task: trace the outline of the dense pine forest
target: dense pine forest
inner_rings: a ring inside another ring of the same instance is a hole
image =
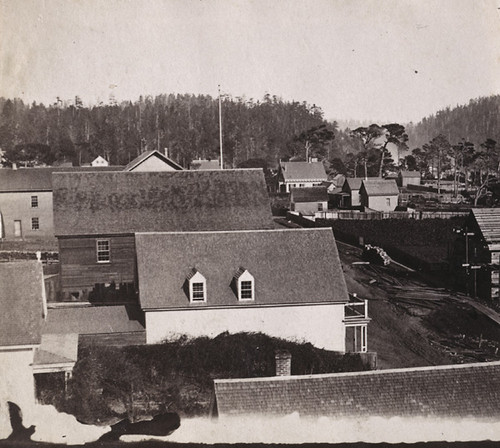
[[[147,149],[168,150],[169,156],[185,167],[195,158],[212,159],[219,157],[219,134],[218,99],[205,95],[169,95],[139,97],[137,101],[118,104],[112,98],[109,103],[86,108],[77,96],[71,103],[58,102],[48,106],[34,103],[29,106],[18,99],[0,99],[0,147],[9,161],[24,161],[30,164],[50,164],[64,161],[79,165],[89,162],[99,155],[104,156],[112,165],[123,165]],[[261,100],[225,97],[222,102],[223,138],[224,162],[227,167],[236,167],[249,160],[258,159],[273,165],[278,159],[296,156],[305,158],[304,144],[299,135],[310,128],[327,127],[333,132],[336,124],[328,124],[323,118],[323,113],[318,106],[297,102],[286,102],[275,96],[267,95]],[[316,145],[322,159],[332,157],[337,149],[331,138],[329,145]]]
[[[471,100],[469,104],[439,111],[416,124],[380,123],[354,129],[339,129],[337,122],[327,122],[320,107],[303,102],[287,101],[267,93],[259,100],[225,96],[222,100],[223,142],[224,163],[227,168],[256,166],[275,168],[279,159],[305,160],[306,155],[323,159],[328,172],[362,176],[375,176],[395,172],[398,167],[420,170],[425,177],[434,178],[451,171],[456,180],[472,177],[476,185],[500,169],[500,95]],[[3,152],[4,165],[15,163],[31,166],[70,162],[75,166],[87,164],[100,154],[113,165],[124,165],[144,151],[149,149],[168,150],[169,157],[187,168],[193,159],[217,159],[219,155],[219,100],[206,95],[171,94],[155,96],[141,96],[138,100],[118,103],[112,96],[106,104],[85,106],[77,95],[72,101],[58,101],[49,105],[24,103],[19,99],[0,99],[0,148]],[[396,145],[399,160],[394,158],[394,147],[391,152],[388,143]]]
[[[421,147],[440,134],[444,135],[452,145],[464,139],[478,146],[488,138],[500,142],[500,95],[496,95],[472,100],[466,105],[460,105],[453,108],[449,107],[421,120],[419,123],[406,125],[406,129],[409,136],[410,148]]]

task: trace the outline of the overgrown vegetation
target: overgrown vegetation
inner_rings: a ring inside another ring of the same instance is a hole
[[[74,414],[79,420],[89,423],[106,423],[117,417],[134,419],[141,414],[154,414],[168,410],[177,412],[183,416],[206,415],[209,411],[214,378],[234,378],[275,376],[275,350],[282,349],[288,350],[292,356],[292,374],[313,374],[335,372],[368,370],[357,354],[344,354],[318,349],[308,343],[296,343],[270,337],[259,333],[253,334],[241,333],[232,335],[224,333],[213,339],[205,337],[190,339],[184,337],[160,344],[123,347],[108,347],[96,345],[81,346],[77,363],[65,398],[58,382],[42,382],[43,390],[38,392],[45,402],[54,404],[61,410]]]

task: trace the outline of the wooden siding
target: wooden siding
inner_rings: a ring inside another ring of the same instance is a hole
[[[123,283],[131,283],[135,281],[135,242],[134,235],[128,236],[59,238],[59,253],[61,269],[61,283],[63,291],[69,291],[92,288],[98,283],[109,283],[113,281],[118,284]],[[100,239],[106,239],[110,241],[110,263],[97,263],[96,242]]]

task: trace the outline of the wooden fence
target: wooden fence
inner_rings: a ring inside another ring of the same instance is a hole
[[[369,212],[347,211],[327,211],[323,212],[315,212],[315,219],[325,219],[360,220],[371,220],[394,219],[414,219],[418,220],[425,219],[431,219],[435,218],[448,219],[454,217],[468,216],[470,211],[429,211],[395,212]]]

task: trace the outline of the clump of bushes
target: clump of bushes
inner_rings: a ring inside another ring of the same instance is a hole
[[[109,347],[97,345],[81,346],[73,377],[68,386],[68,392],[64,400],[54,391],[54,405],[66,412],[72,413],[81,421],[89,423],[108,423],[115,417],[135,419],[144,414],[150,415],[167,411],[177,412],[182,416],[207,415],[210,409],[214,378],[235,378],[275,376],[275,350],[288,350],[292,356],[292,374],[312,374],[367,370],[359,355],[338,353],[319,349],[308,343],[296,343],[275,338],[258,333],[241,333],[232,335],[224,333],[214,338],[203,337],[192,339],[183,337],[160,344],[122,347]]]

